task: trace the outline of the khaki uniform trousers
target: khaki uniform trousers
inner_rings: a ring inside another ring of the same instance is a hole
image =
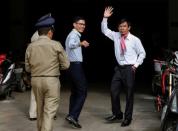
[[[37,104],[37,123],[38,131],[52,131],[53,129],[53,119],[57,111],[59,104],[60,86],[60,82],[58,77],[32,77],[31,82],[32,86],[35,96]]]

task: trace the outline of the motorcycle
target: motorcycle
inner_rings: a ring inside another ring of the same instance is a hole
[[[1,54],[0,57],[1,58],[0,61],[1,61],[0,66],[0,96],[5,97],[9,96],[10,98],[12,90],[11,85],[12,81],[14,80],[14,76],[13,74],[15,67],[15,62],[14,64],[11,60],[7,59],[7,55],[5,54]]]
[[[175,58],[171,61],[174,66],[175,67],[171,70],[167,70],[169,71],[165,72],[165,76],[168,75],[169,75],[169,91],[168,100],[165,104],[162,111],[161,120],[161,131],[178,131],[178,51],[176,51],[175,54]]]
[[[178,55],[176,58],[176,53],[178,54],[178,50],[177,52],[171,52],[170,53],[169,57],[166,61],[154,60],[155,64],[155,72],[156,72],[152,80],[152,91],[155,96],[155,104],[156,110],[161,113],[164,106],[167,102],[169,99],[170,93],[171,95],[172,90],[178,82],[178,80],[175,76],[171,81],[169,80],[170,76],[170,74],[172,74],[176,75],[177,73],[176,69],[178,69],[178,63],[177,59]],[[169,85],[172,84],[171,86]]]
[[[24,83],[23,77],[22,73],[23,75],[23,69],[22,67],[18,67],[16,63],[12,61],[12,56],[9,57],[7,54],[1,54],[0,57],[0,97],[5,98],[9,98],[13,97],[11,95],[12,91],[17,89],[18,91],[23,92],[26,90],[26,87]]]
[[[156,108],[159,113],[160,111],[161,117],[161,131],[178,131],[178,51],[177,51],[173,53],[172,58],[169,62],[167,62],[164,67],[164,68],[161,69],[160,81],[159,82],[157,81],[159,83],[160,89],[158,86],[155,102]]]
[[[162,84],[162,76],[166,69],[167,69],[171,66],[171,62],[174,58],[174,52],[170,51],[172,50],[167,50],[165,49],[161,52],[163,52],[162,55],[162,57],[158,57],[157,59],[153,59],[154,69],[154,74],[152,78],[152,94],[155,96],[162,93],[162,89],[161,89],[163,85]]]

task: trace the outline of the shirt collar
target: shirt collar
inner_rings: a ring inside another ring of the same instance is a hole
[[[129,31],[128,34],[126,38],[124,38],[129,40],[131,35]],[[119,37],[120,39],[121,37],[121,33]]]
[[[39,39],[49,39],[50,41],[50,38],[49,37],[45,35],[41,35],[40,37],[39,35]]]
[[[74,32],[80,37],[81,37],[81,34],[75,29],[73,29]]]

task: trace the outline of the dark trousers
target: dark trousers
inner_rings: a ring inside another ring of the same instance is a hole
[[[71,62],[70,65],[70,67],[68,71],[69,74],[72,82],[71,93],[69,107],[69,116],[73,117],[76,120],[78,120],[78,118],[82,109],[83,106],[86,98],[87,96],[87,83],[84,72],[82,67],[82,63],[80,62]]]
[[[120,116],[118,115],[123,115],[122,110],[121,112],[120,98],[120,94],[122,89],[125,89],[126,91],[126,99],[125,114],[124,112],[125,119],[132,119],[133,108],[134,94],[134,88],[135,72],[133,70],[131,65],[128,65],[124,66],[119,66],[115,67],[115,73],[112,79],[111,88],[111,95],[112,111],[113,115]]]

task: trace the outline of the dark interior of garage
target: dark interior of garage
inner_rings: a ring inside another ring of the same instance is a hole
[[[4,41],[1,45],[1,52],[14,51],[14,57],[21,56],[19,57],[22,61],[24,58],[24,54],[26,46],[35,30],[34,26],[38,18],[50,12],[55,19],[56,19],[54,39],[60,41],[64,47],[66,37],[72,28],[72,21],[73,17],[78,15],[83,16],[86,20],[87,26],[82,38],[90,42],[90,48],[83,49],[85,69],[88,80],[92,82],[96,82],[100,81],[102,82],[111,80],[113,74],[115,63],[116,63],[113,46],[113,42],[104,36],[101,32],[100,25],[103,15],[104,8],[107,6],[114,6],[114,13],[109,20],[109,28],[116,31],[117,29],[117,22],[122,18],[128,18],[131,22],[131,33],[132,33],[140,38],[144,47],[146,51],[146,58],[143,64],[138,68],[136,76],[138,82],[146,82],[150,84],[153,72],[153,59],[159,55],[160,55],[159,51],[163,48],[168,49],[168,1],[166,0],[148,0],[144,1],[140,0],[133,0],[135,1],[127,0],[123,1],[117,0],[96,0],[98,1],[80,0],[61,1],[53,0],[45,2],[41,0],[35,1],[36,0],[15,1],[10,0],[5,2],[7,6],[7,12],[2,14],[5,20],[3,22],[3,27],[4,33],[3,37]]]

